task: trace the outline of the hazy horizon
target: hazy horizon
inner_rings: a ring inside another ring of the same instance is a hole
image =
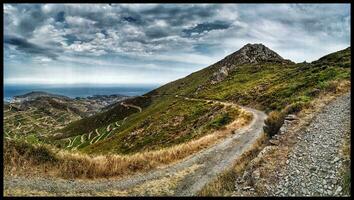
[[[275,51],[284,58],[297,62],[310,62],[330,53],[346,48],[350,45],[350,4],[184,4],[55,4],[4,4],[4,84],[73,85],[81,84],[105,85],[148,84],[161,85],[183,77],[191,73],[213,64],[248,43],[261,43]]]
[[[137,96],[142,95],[160,86],[159,85],[149,84],[132,84],[128,85],[128,84],[122,85],[124,84],[118,85],[97,85],[91,84],[87,85],[83,84],[65,85],[61,84],[51,85],[47,85],[41,84],[43,85],[33,84],[29,85],[27,84],[5,84],[3,92],[5,102],[6,101],[10,101],[14,96],[23,95],[32,92],[45,92],[53,94],[63,95],[71,98],[80,97],[85,97],[97,95],[109,95],[118,94],[128,96]]]

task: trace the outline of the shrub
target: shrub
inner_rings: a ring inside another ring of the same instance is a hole
[[[29,164],[34,165],[45,164],[45,163],[49,164],[53,164],[57,162],[58,160],[54,154],[54,153],[44,146],[42,145],[34,145],[20,141],[15,141],[5,140],[4,143],[4,163],[9,166],[16,167],[22,166],[25,161],[29,161]]]
[[[269,113],[268,117],[265,121],[265,125],[263,128],[265,133],[270,137],[271,137],[277,133],[284,122],[285,114],[281,112],[275,111],[273,111]]]
[[[337,86],[338,82],[334,81],[330,81],[325,89],[326,91],[335,93],[337,90]]]
[[[228,113],[223,113],[222,115],[218,117],[210,123],[209,127],[216,129],[218,129],[232,121],[232,119],[229,115]]]
[[[308,93],[309,96],[314,97],[318,96],[320,94],[321,90],[317,88],[315,88],[310,91]]]
[[[285,116],[286,115],[291,114],[295,114],[299,112],[304,108],[308,107],[309,103],[301,102],[296,102],[294,103],[293,103],[285,107],[283,112]]]

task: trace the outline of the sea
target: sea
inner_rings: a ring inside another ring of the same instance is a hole
[[[3,92],[4,97],[4,101],[10,102],[14,96],[21,95],[34,91],[41,91],[50,93],[54,94],[63,95],[71,98],[80,97],[86,97],[96,95],[107,95],[118,94],[128,96],[135,96],[142,95],[160,86],[156,84],[132,85],[134,84],[114,85],[27,85],[11,85],[5,84]]]

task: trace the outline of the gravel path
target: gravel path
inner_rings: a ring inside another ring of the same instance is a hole
[[[253,119],[249,125],[238,130],[234,131],[235,133],[214,146],[190,156],[178,163],[164,168],[155,170],[148,173],[140,174],[121,180],[97,180],[93,181],[71,180],[66,180],[54,178],[41,178],[7,177],[4,178],[4,189],[9,192],[25,188],[29,191],[39,191],[56,195],[94,195],[97,193],[103,194],[113,190],[127,190],[152,181],[170,177],[179,172],[196,165],[200,166],[191,173],[184,177],[177,183],[172,192],[173,195],[180,196],[186,196],[195,195],[206,184],[212,180],[220,173],[232,166],[233,161],[250,147],[262,135],[264,120],[267,117],[265,113],[251,108],[241,107],[253,114]],[[231,103],[217,102],[226,105],[231,105]],[[130,192],[129,195],[137,195]],[[234,104],[232,106],[238,106]]]
[[[299,142],[296,144],[287,161],[287,165],[284,172],[280,174],[282,178],[272,193],[276,196],[334,196],[343,195],[342,191],[343,189],[340,183],[341,178],[340,171],[343,161],[339,154],[339,149],[346,133],[350,127],[350,93],[336,99],[325,107],[322,112],[318,114],[312,122],[298,138]]]

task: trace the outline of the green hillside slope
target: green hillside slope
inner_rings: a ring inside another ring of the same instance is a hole
[[[79,149],[88,153],[104,153],[108,152],[123,153],[131,153],[149,149],[157,149],[170,146],[203,136],[213,130],[213,126],[209,125],[226,116],[231,118],[244,117],[238,115],[240,111],[230,108],[222,108],[218,105],[195,101],[187,101],[180,96],[187,96],[199,99],[212,99],[224,101],[231,101],[241,105],[245,105],[269,112],[273,110],[281,110],[286,107],[291,108],[293,112],[300,110],[321,93],[335,92],[337,85],[343,82],[350,83],[351,64],[350,59],[350,48],[330,54],[312,63],[295,63],[284,59],[274,52],[261,44],[248,44],[235,53],[212,65],[188,76],[165,85],[135,99],[131,99],[128,103],[141,107],[143,111],[118,105],[110,110],[75,122],[60,131],[62,135],[61,139],[67,137],[74,139],[76,135],[88,137],[89,133],[96,130],[103,135],[97,135],[94,142],[87,141],[81,144]],[[226,119],[226,123],[221,123],[220,128],[228,123]],[[78,139],[76,145],[80,144]]]

